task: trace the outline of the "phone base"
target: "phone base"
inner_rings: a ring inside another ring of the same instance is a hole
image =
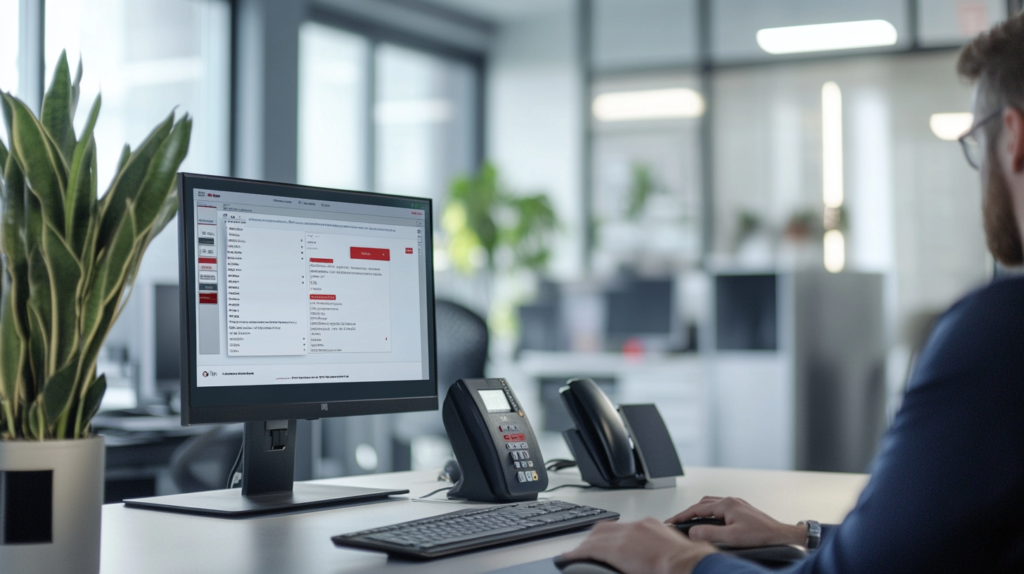
[[[584,481],[596,487],[609,489],[618,488],[646,488],[646,481],[640,474],[628,477],[616,477],[608,478],[603,476],[587,448],[579,431],[575,429],[570,429],[562,433],[577,463]]]

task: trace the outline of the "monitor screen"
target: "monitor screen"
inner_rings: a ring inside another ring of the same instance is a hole
[[[184,292],[182,322],[188,341],[181,368],[189,374],[183,378],[182,418],[187,423],[308,418],[437,409],[431,242],[431,200],[184,174],[178,179],[181,196],[181,285]]]
[[[653,334],[661,334],[668,335],[672,329],[672,307],[673,285],[672,280],[632,280],[621,288],[610,291],[607,295],[607,333],[612,336],[626,337]]]

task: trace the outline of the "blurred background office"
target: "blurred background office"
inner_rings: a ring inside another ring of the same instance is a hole
[[[85,64],[81,102],[104,94],[98,133],[100,180],[108,181],[124,141],[137,146],[151,126],[174,105],[196,118],[185,171],[426,197],[434,199],[437,296],[446,302],[439,328],[442,391],[458,377],[489,375],[509,378],[541,433],[546,458],[569,454],[558,433],[569,425],[556,392],[569,376],[591,376],[618,402],[654,402],[665,417],[684,464],[864,472],[899,398],[915,356],[936,314],[995,273],[982,236],[979,177],[964,161],[955,140],[970,124],[970,90],[954,72],[959,47],[1022,6],[1015,0],[289,0],[0,0],[0,86],[36,108],[60,50]],[[199,487],[171,471],[207,429],[178,429],[173,421],[178,391],[177,229],[171,224],[148,251],[129,306],[109,337],[100,367],[108,375],[108,499]],[[451,456],[437,412],[304,422],[297,479],[441,466]]]

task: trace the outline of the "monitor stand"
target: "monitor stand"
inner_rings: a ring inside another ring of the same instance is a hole
[[[229,518],[235,518],[329,507],[385,498],[392,495],[408,494],[409,490],[391,490],[304,483],[294,483],[296,420],[282,420],[280,421],[248,422],[244,424],[242,479],[242,489],[230,489],[124,500],[125,507]]]

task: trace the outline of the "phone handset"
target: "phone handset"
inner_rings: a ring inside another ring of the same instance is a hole
[[[617,412],[611,401],[591,379],[571,379],[560,391],[560,395],[575,424],[575,428],[565,431],[563,435],[579,467],[583,480],[595,486],[605,488],[661,488],[675,485],[675,476],[683,476],[683,470],[673,443],[662,418],[655,405],[621,405]]]

